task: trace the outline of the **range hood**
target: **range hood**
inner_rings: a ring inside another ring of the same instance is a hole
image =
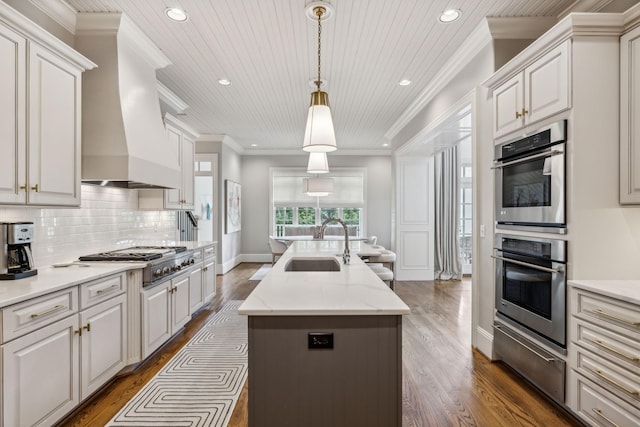
[[[169,141],[162,121],[155,70],[169,65],[170,61],[139,29],[131,20],[121,13],[78,13],[74,48],[99,65],[93,70],[83,73],[82,114],[82,182],[86,183],[131,188],[177,188],[180,182],[180,168],[178,162],[178,147],[173,147]]]

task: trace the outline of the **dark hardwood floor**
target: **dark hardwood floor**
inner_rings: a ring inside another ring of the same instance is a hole
[[[466,280],[454,282],[434,282],[414,281],[396,282],[396,292],[411,308],[411,314],[403,318],[403,427],[446,426],[577,426],[581,424],[538,392],[509,369],[498,363],[493,363],[471,347],[471,282]],[[106,424],[133,395],[191,338],[213,313],[227,301],[246,298],[258,282],[247,280],[262,264],[243,263],[223,276],[217,276],[218,292],[213,302],[198,313],[182,332],[131,374],[120,377],[105,387],[88,402],[60,423],[59,426],[101,426]],[[246,383],[228,427],[247,427],[247,391]]]

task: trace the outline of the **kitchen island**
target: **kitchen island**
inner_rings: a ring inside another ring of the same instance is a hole
[[[400,426],[402,409],[402,315],[409,314],[409,307],[355,255],[347,265],[342,263],[343,241],[295,241],[237,311],[249,317],[249,425],[253,427],[264,426]],[[340,271],[286,271],[292,260],[314,260],[332,258],[340,262]],[[365,243],[354,241],[350,248],[353,254],[370,251]]]

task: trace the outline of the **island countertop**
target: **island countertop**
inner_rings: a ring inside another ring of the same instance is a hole
[[[289,247],[270,271],[238,309],[239,314],[253,316],[316,316],[329,315],[333,316],[354,315],[404,315],[410,313],[410,308],[356,255],[360,252],[371,251],[367,244],[360,242],[352,242],[350,246],[351,258],[350,264],[343,264],[341,255],[344,248],[344,242],[332,240],[296,241]],[[305,258],[322,257],[333,256],[340,262],[340,272],[288,272],[283,269],[290,259],[296,257]]]

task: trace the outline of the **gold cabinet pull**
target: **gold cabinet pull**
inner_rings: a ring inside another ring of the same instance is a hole
[[[113,285],[106,288],[97,290],[96,294],[97,293],[99,295],[105,293],[111,292],[115,290],[120,288],[120,286],[118,285]]]
[[[525,116],[523,115],[528,114],[528,110],[527,110],[524,108],[522,108],[522,114],[520,115]]]
[[[522,115],[520,112],[516,111],[515,114],[515,118],[517,119],[523,116]]]
[[[596,414],[598,415],[606,421],[611,425],[615,427],[619,427],[619,425],[607,417],[603,414],[603,411],[598,408],[593,408],[592,411]]]
[[[47,315],[65,308],[65,306],[63,305],[57,305],[41,312],[37,313],[33,313],[30,317],[33,319],[43,316]]]
[[[598,346],[610,351],[633,362],[637,362],[640,361],[640,357],[636,356],[629,355],[622,351],[614,347],[599,340],[595,339],[591,339],[592,342]]]
[[[605,375],[602,371],[595,369],[590,369],[595,375],[604,380],[616,386],[632,396],[636,396],[640,395],[640,391],[632,389]]]
[[[640,322],[637,322],[631,321],[606,312],[602,309],[598,308],[592,310],[592,312],[611,319],[621,322],[634,327],[640,326]]]
[[[39,192],[39,186],[37,183],[36,185],[31,187],[31,191],[32,190],[36,192]]]
[[[90,332],[90,323],[86,323],[88,324],[80,329],[84,329],[88,332]]]
[[[21,185],[20,184],[19,189],[24,190],[28,189],[27,188],[27,185],[25,184],[26,185]]]
[[[74,331],[74,334],[79,334],[77,335],[82,336],[82,328],[83,330],[82,326],[80,329]]]

